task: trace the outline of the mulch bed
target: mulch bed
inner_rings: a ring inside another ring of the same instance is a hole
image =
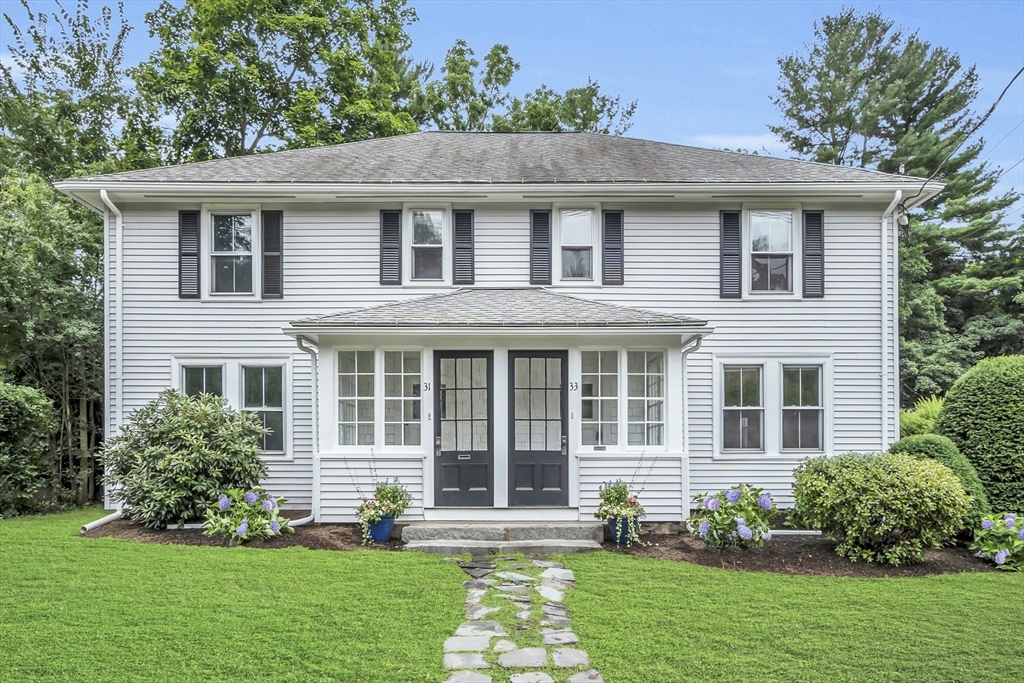
[[[860,561],[852,562],[834,553],[837,543],[821,536],[775,536],[760,549],[729,548],[719,552],[688,532],[673,535],[659,534],[642,535],[642,540],[650,545],[618,548],[611,542],[602,544],[606,550],[644,557],[672,560],[726,569],[804,575],[862,577],[909,577],[964,572],[995,571],[995,567],[983,560],[974,557],[972,551],[962,547],[952,547],[926,551],[924,561],[917,564],[896,567]]]
[[[249,543],[249,547],[270,549],[299,546],[311,549],[328,550],[354,550],[359,549],[402,550],[404,544],[396,539],[384,544],[362,545],[361,527],[357,524],[319,524],[311,523],[294,529],[294,533],[284,534],[272,539],[255,538]],[[229,544],[223,536],[204,536],[201,529],[176,529],[154,530],[123,520],[117,520],[85,534],[88,537],[109,537],[150,543],[224,547]],[[308,515],[309,511],[283,510],[282,515],[294,520]]]

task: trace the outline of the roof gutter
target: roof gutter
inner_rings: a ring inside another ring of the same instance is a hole
[[[902,198],[902,190],[896,190],[893,199],[881,216],[880,227],[880,244],[881,306],[880,327],[881,331],[880,348],[881,370],[880,378],[881,390],[881,452],[887,451],[890,445],[889,440],[890,397],[889,392],[890,377],[889,377],[887,337],[889,330],[888,301],[889,297],[888,264],[888,226],[890,217],[895,231],[895,213]],[[894,252],[892,257],[894,274],[898,254]],[[893,329],[894,345],[899,344],[894,324]],[[894,291],[898,291],[898,283],[893,281]],[[894,371],[898,377],[899,369],[894,367]]]

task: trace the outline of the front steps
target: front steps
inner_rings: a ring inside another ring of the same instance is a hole
[[[472,523],[414,522],[402,529],[402,540],[406,542],[405,549],[445,555],[470,554],[476,556],[514,552],[532,554],[566,554],[589,550],[598,550],[604,533],[604,525],[598,522],[532,523]]]

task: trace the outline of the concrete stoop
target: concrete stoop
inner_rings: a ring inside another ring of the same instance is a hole
[[[555,553],[566,554],[588,550],[598,550],[604,533],[602,524],[585,522],[548,523],[459,523],[415,522],[402,529],[402,540],[406,542],[406,549],[429,553],[450,555],[463,554],[481,555],[514,552],[541,554]]]

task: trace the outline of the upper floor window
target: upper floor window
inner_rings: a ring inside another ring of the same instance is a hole
[[[251,213],[228,214],[224,213],[215,213],[211,215],[212,231],[212,246],[211,250],[212,274],[211,293],[251,294],[253,290],[253,217]]]
[[[580,279],[589,280],[593,279],[594,212],[590,210],[572,210],[564,209],[559,212],[561,253],[561,279]]]
[[[750,250],[750,292],[793,292],[793,211],[761,210],[753,211],[749,211]]]
[[[444,280],[445,211],[439,210],[413,210],[411,214],[412,230],[411,248],[412,252],[412,280]]]

